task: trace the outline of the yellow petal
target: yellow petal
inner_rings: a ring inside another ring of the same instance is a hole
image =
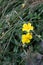
[[[26,35],[28,39],[32,39],[32,33],[27,33]]]
[[[29,44],[27,43],[31,43],[30,42],[29,38],[26,43]]]
[[[27,26],[26,22],[24,25],[23,23],[23,27],[27,27]]]
[[[28,23],[28,26],[31,26],[31,23]]]
[[[24,44],[26,41],[26,37],[25,39],[26,35],[22,35],[22,43]]]

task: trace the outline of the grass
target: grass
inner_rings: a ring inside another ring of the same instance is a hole
[[[26,6],[27,3],[23,3],[25,2],[22,0],[16,0],[18,1],[14,0],[5,0],[7,1],[3,0],[0,0],[0,65],[29,65],[27,64],[31,65],[29,64],[34,65],[40,64],[38,65],[43,65],[43,3],[41,3],[37,5],[32,8],[32,7],[29,6],[31,5],[27,6],[29,5]],[[32,22],[30,23],[34,26],[34,30],[32,31],[33,35],[33,39],[31,40],[30,44],[27,44],[23,47],[21,40],[22,33],[23,33],[21,29],[22,29],[22,25],[25,23],[29,23],[27,22]],[[25,4],[24,6],[22,5]],[[36,60],[39,59],[38,61]]]

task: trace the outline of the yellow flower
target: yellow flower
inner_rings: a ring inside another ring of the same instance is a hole
[[[28,31],[33,30],[34,27],[31,25],[31,23],[26,24],[25,22],[23,25],[22,31],[25,31],[30,32]]]
[[[23,44],[27,43],[31,43],[30,42],[32,38],[32,34],[30,33],[26,33],[28,34],[23,34],[22,37],[22,42]]]

